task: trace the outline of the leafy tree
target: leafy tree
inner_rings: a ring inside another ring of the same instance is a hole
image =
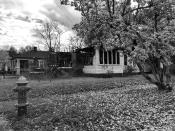
[[[28,46],[22,47],[19,49],[19,53],[23,53],[31,51],[34,49],[34,46],[26,45]]]
[[[13,56],[17,55],[17,53],[18,53],[16,48],[12,46],[11,46],[9,50],[8,51],[10,57],[15,57]]]
[[[175,19],[174,5],[173,1],[167,0],[135,0],[136,6],[133,6],[131,0],[123,0],[119,1],[113,0],[87,0],[83,1],[79,0],[74,1],[79,3],[79,9],[82,13],[82,19],[80,23],[74,26],[74,28],[77,32],[78,36],[84,39],[85,43],[89,45],[103,45],[103,47],[113,46],[122,49],[125,54],[129,55],[134,63],[136,63],[141,72],[145,78],[154,84],[156,84],[160,90],[172,90],[171,77],[169,71],[169,66],[171,63],[171,57],[174,53],[174,49],[173,45],[175,41],[175,24],[174,17]],[[145,73],[144,68],[145,64],[149,65],[152,70],[153,76]]]
[[[70,46],[72,49],[73,50],[79,49],[85,46],[84,45],[83,39],[79,38],[81,37],[76,36],[72,36],[72,38],[71,36],[69,40],[70,42]]]
[[[4,50],[0,50],[0,70],[4,72],[2,72],[3,74],[4,79],[5,77],[5,71],[7,71],[6,68],[8,63],[9,57],[10,59],[8,51]]]
[[[4,62],[8,60],[9,58],[9,53],[8,52],[4,50],[0,50],[0,61],[4,61]]]

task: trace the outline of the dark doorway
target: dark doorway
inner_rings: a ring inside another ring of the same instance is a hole
[[[29,64],[28,60],[20,60],[20,67],[21,71],[28,71],[29,65]]]

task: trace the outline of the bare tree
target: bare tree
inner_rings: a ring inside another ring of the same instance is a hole
[[[59,51],[60,45],[60,37],[62,33],[62,31],[59,27],[57,23],[53,21],[48,21],[50,22],[43,22],[40,26],[40,28],[38,28],[34,29],[35,35],[36,36],[42,39],[38,42],[43,45],[50,51]]]

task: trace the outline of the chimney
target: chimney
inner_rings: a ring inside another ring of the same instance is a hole
[[[33,50],[36,51],[37,51],[37,47],[33,47]]]

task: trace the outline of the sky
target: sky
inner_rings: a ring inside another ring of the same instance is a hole
[[[61,42],[63,45],[67,45],[69,41],[70,40],[68,40],[70,36],[74,35],[73,31],[71,29],[73,25],[80,22],[81,18],[81,16],[80,12],[76,11],[75,11],[73,7],[60,5],[60,0],[0,0],[0,48],[4,48],[6,49],[11,46],[13,46],[18,49],[21,47],[24,47],[28,45],[36,46],[42,48],[42,47],[37,44],[37,38],[33,36],[33,29],[34,29],[43,21],[47,21],[45,20],[51,19],[58,22],[59,26],[65,31],[62,32],[64,32],[61,37]]]

